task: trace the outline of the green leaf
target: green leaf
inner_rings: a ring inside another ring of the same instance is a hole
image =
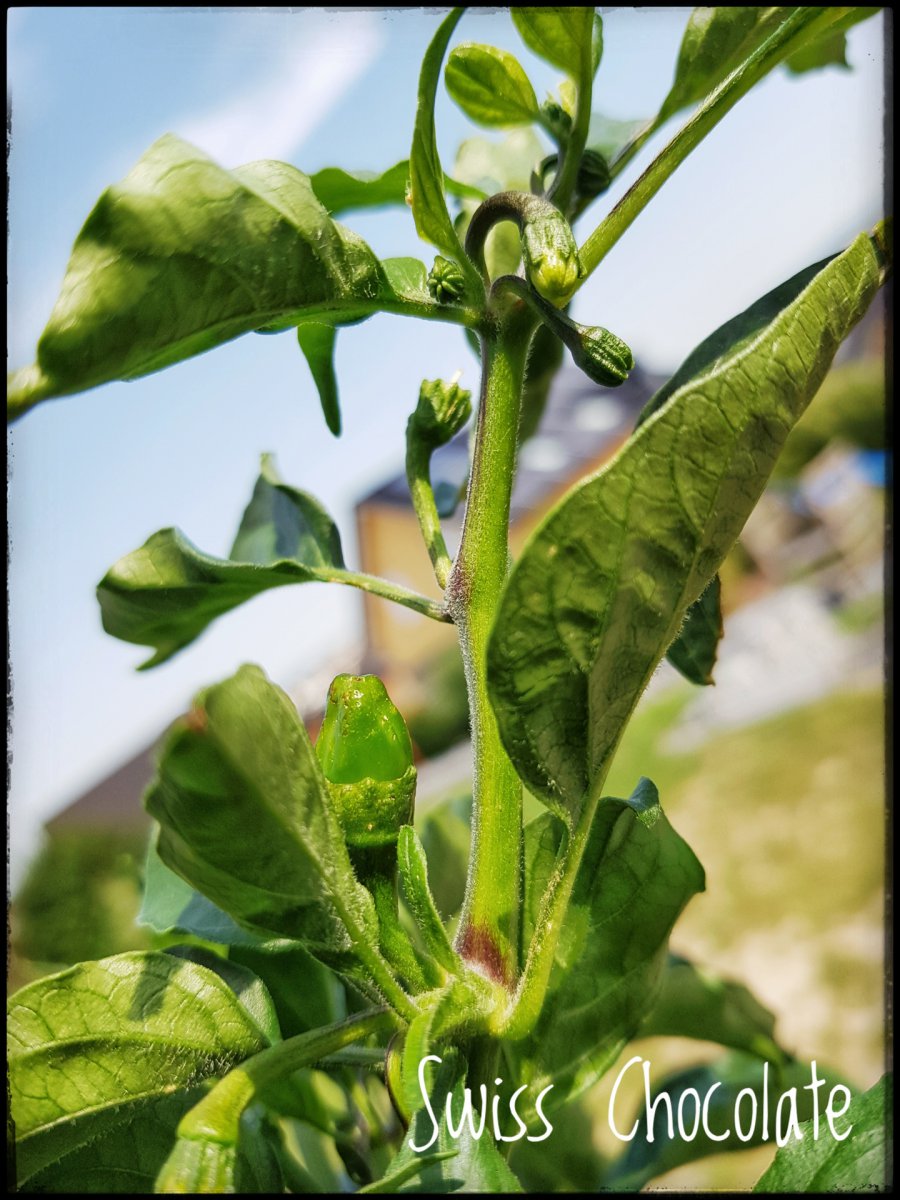
[[[428,882],[428,864],[424,849],[412,826],[404,826],[400,832],[397,848],[398,862],[398,877],[402,895],[422,937],[425,948],[432,960],[451,972],[458,970],[459,960],[451,945],[446,931],[437,910]]]
[[[667,660],[689,681],[698,685],[708,685],[713,683],[712,672],[716,661],[718,645],[723,633],[720,580],[717,574],[699,598],[687,609],[683,626],[666,653]]]
[[[436,805],[419,818],[421,840],[430,865],[429,882],[439,913],[446,919],[455,916],[462,904],[465,889],[470,846],[471,814],[472,799],[470,794],[451,797]]]
[[[230,988],[216,973],[165,954],[135,952],[81,965],[32,983],[8,1000],[9,1061],[13,1111],[17,1131],[20,1182],[114,1128],[150,1111],[159,1119],[155,1103],[264,1049],[268,1041]]]
[[[337,333],[335,325],[316,322],[304,322],[297,327],[298,344],[307,361],[319,394],[320,401],[327,425],[332,434],[339,436],[341,432],[341,418],[338,387],[333,358]]]
[[[354,876],[309,737],[290,698],[256,667],[244,666],[228,680],[199,694],[190,715],[176,723],[165,740],[155,779],[145,797],[145,807],[160,823],[158,853],[166,864],[245,927],[299,939],[313,956],[352,974],[360,968],[354,952],[361,944],[376,945],[377,928],[371,899]]]
[[[420,237],[436,246],[442,253],[464,265],[468,262],[450,217],[444,193],[444,175],[438,154],[434,121],[434,107],[441,66],[448,44],[463,13],[463,8],[454,8],[440,25],[424,56],[419,77],[417,110],[409,162],[409,197],[416,228]]]
[[[587,141],[588,148],[602,154],[607,160],[611,160],[647,126],[647,120],[633,120],[610,118],[599,112],[592,112],[590,120]]]
[[[490,1114],[481,1137],[474,1137],[470,1121],[462,1120],[464,1103],[465,1065],[456,1053],[450,1051],[436,1067],[434,1085],[429,1094],[429,1102],[438,1124],[437,1138],[432,1142],[436,1124],[425,1106],[419,1108],[410,1124],[407,1138],[388,1169],[387,1175],[402,1177],[404,1181],[395,1189],[399,1194],[414,1193],[448,1194],[458,1192],[505,1193],[521,1193],[521,1186],[501,1156],[490,1132]],[[455,1126],[461,1125],[458,1138],[454,1138],[447,1127],[446,1104],[451,1106]],[[425,1158],[456,1151],[455,1157],[429,1162]],[[472,1115],[477,1129],[480,1120],[479,1101],[477,1095],[474,1102],[476,1112]],[[408,1169],[418,1163],[418,1170],[412,1178],[407,1175]]]
[[[681,45],[672,87],[655,122],[656,126],[684,107],[697,103],[716,87],[792,14],[793,9],[784,7],[716,7],[693,9]],[[798,71],[812,69],[834,62],[843,62],[844,30],[879,11],[875,8],[861,8],[852,10],[825,32],[809,38],[785,61],[791,70]],[[840,54],[836,58],[838,37],[840,41]]]
[[[152,1195],[156,1177],[172,1148],[178,1123],[183,1116],[202,1096],[202,1088],[191,1088],[171,1096],[164,1096],[152,1104],[140,1104],[134,1116],[114,1125],[87,1144],[78,1147],[31,1176],[27,1181],[28,1191],[35,1193]]]
[[[161,934],[184,933],[217,944],[233,946],[237,944],[260,942],[261,935],[242,929],[224,912],[167,867],[160,858],[156,848],[158,826],[149,847],[144,874],[144,894],[137,922]]]
[[[812,1121],[802,1125],[803,1140],[791,1142],[779,1149],[772,1164],[753,1188],[754,1193],[824,1193],[839,1192],[856,1193],[889,1191],[892,1185],[891,1170],[891,1153],[887,1132],[892,1125],[892,1075],[887,1074],[865,1094],[852,1097],[848,1113],[838,1121],[839,1132],[843,1133],[852,1126],[850,1137],[837,1141],[827,1135],[816,1140]]]
[[[470,119],[487,126],[504,127],[531,123],[539,118],[539,108],[533,88],[523,69],[514,56],[495,47],[466,43],[454,49],[449,56],[445,72],[445,83],[450,96]]]
[[[274,1044],[282,1040],[282,1034],[273,999],[265,983],[251,970],[230,958],[225,958],[209,949],[192,945],[177,945],[166,948],[163,952],[178,959],[195,963],[218,975],[233,992],[248,1016],[261,1031],[269,1044]]]
[[[276,939],[230,946],[229,961],[246,967],[264,982],[274,1004],[283,1038],[287,1038],[343,1019],[346,1015],[346,1000],[343,985],[335,974],[311,956],[298,942],[286,939]]]
[[[284,1181],[275,1150],[268,1133],[263,1115],[254,1108],[240,1115],[236,1136],[226,1142],[216,1137],[197,1139],[178,1137],[158,1171],[153,1190],[156,1194],[214,1194],[231,1193],[257,1195],[284,1193]]]
[[[605,1187],[618,1191],[638,1191],[652,1179],[668,1171],[712,1155],[762,1144],[766,1139],[775,1141],[780,1096],[789,1095],[782,1108],[781,1127],[789,1137],[789,1122],[804,1122],[814,1113],[810,1066],[793,1060],[782,1069],[735,1053],[707,1065],[680,1070],[651,1088],[651,1102],[665,1092],[670,1098],[673,1120],[670,1136],[667,1105],[661,1101],[653,1111],[652,1135],[648,1133],[644,1101],[635,1115],[616,1111],[612,1117],[621,1134],[631,1133],[637,1119],[635,1134],[624,1154],[615,1162],[604,1180]],[[829,1072],[817,1098],[823,1111],[830,1089],[841,1082]],[[691,1135],[696,1115],[699,1124],[695,1135],[684,1137],[676,1116],[681,1110],[686,1134]],[[698,1113],[695,1096],[699,1096],[701,1108],[707,1100],[705,1125]],[[639,1079],[643,1067],[640,1061],[627,1069]],[[756,1101],[742,1100],[736,1117],[739,1094],[750,1092]],[[740,1120],[744,1138],[738,1135],[736,1120]],[[819,1134],[829,1140],[827,1129]]]
[[[174,135],[165,135],[150,148],[126,180],[104,192],[75,242],[60,296],[39,342],[36,366],[14,378],[9,409],[14,416],[41,399],[82,391],[115,379],[131,379],[162,369],[253,330],[287,328],[307,318],[358,318],[394,300],[378,260],[361,238],[331,220],[304,174],[286,164],[264,160],[228,172]]]
[[[251,500],[245,511],[229,556],[231,561],[264,565],[288,559],[316,568],[345,567],[339,532],[332,518],[314,497],[283,482],[278,475],[272,454],[262,454],[259,474]]]
[[[843,254],[800,273],[718,330],[697,349],[662,390],[663,402],[607,467],[569,492],[532,536],[508,580],[488,648],[488,684],[503,743],[519,775],[532,792],[569,823],[577,820],[590,790],[599,788],[630,714],[659,661],[734,542],[763,489],[787,435],[820,384],[841,341],[863,315],[882,281],[882,262],[869,236],[861,235]]]
[[[664,976],[660,997],[640,1028],[639,1037],[684,1037],[714,1042],[731,1049],[748,1052],[777,1065],[785,1056],[774,1039],[775,1018],[743,985],[719,977],[678,956],[670,956]]]
[[[577,82],[581,73],[581,57],[583,45],[594,37],[593,52],[594,58],[593,69],[596,73],[602,53],[602,21],[594,15],[593,7],[526,7],[511,9],[512,19],[525,44],[537,55],[564,71]]]
[[[310,186],[322,205],[333,215],[352,210],[391,205],[405,205],[410,163],[404,159],[380,174],[373,172],[348,172],[340,168],[332,167],[321,170],[310,177]]]
[[[661,813],[655,786],[643,778],[629,800],[604,798],[599,805],[578,871],[556,950],[546,998],[537,1024],[528,1038],[507,1047],[517,1084],[527,1084],[530,1099],[551,1083],[554,1089],[543,1102],[548,1112],[601,1077],[641,1025],[655,1001],[661,985],[670,930],[690,897],[704,888],[704,874],[694,855]],[[548,813],[525,827],[525,937],[534,936],[541,905],[565,843],[565,827]],[[529,1120],[524,1096],[519,1110]]]
[[[176,529],[165,529],[151,536],[142,547],[119,560],[99,583],[97,591],[104,631],[125,641],[154,647],[155,652],[142,668],[159,665],[195,639],[213,620],[266,590],[292,583],[335,580],[344,568],[339,535],[332,519],[314,498],[279,481],[271,456],[265,455],[251,501],[244,514],[229,560],[203,554]]]

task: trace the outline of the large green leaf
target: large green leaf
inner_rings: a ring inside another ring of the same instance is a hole
[[[154,647],[155,652],[143,667],[158,666],[201,634],[212,621],[267,589],[293,583],[335,581],[345,574],[339,534],[331,517],[313,497],[282,482],[276,473],[272,457],[264,455],[261,470],[228,559],[206,555],[190,543],[178,529],[166,529],[153,534],[143,546],[116,562],[96,589],[105,631],[125,641]]]
[[[417,109],[409,165],[409,199],[417,231],[422,238],[430,242],[445,254],[463,264],[468,262],[450,216],[445,199],[444,176],[437,148],[434,118],[434,106],[442,62],[451,38],[463,12],[463,8],[455,8],[448,14],[439,27],[423,58],[419,79]]]
[[[282,1037],[287,1038],[341,1020],[347,1015],[345,990],[339,978],[330,970],[309,955],[302,945],[289,939],[274,939],[234,945],[229,948],[229,961],[243,966],[264,982],[275,1008]]]
[[[507,1047],[516,1082],[527,1085],[529,1099],[552,1083],[554,1090],[543,1103],[548,1112],[600,1077],[635,1033],[654,1004],[663,978],[669,932],[689,898],[704,888],[703,871],[687,844],[675,833],[660,810],[655,786],[643,779],[628,800],[605,798],[600,802],[579,868],[556,949],[547,993],[538,1023],[527,1039]],[[566,837],[563,825],[548,813],[525,827],[525,935],[532,937]],[[527,1120],[524,1098],[519,1110]]]
[[[594,37],[594,57],[593,68],[596,72],[602,52],[602,26],[599,16],[595,18],[593,7],[526,7],[511,9],[512,19],[525,44],[537,55],[568,73],[575,81],[579,80],[582,47]]]
[[[757,1001],[747,988],[733,981],[724,979],[677,956],[670,956],[663,978],[661,995],[640,1027],[640,1036],[684,1037],[714,1042],[731,1049],[751,1053],[774,1064],[784,1060],[784,1054],[774,1039],[775,1017]]]
[[[126,179],[104,192],[75,242],[61,292],[39,344],[36,365],[18,374],[11,385],[10,410],[13,416],[43,398],[78,392],[115,379],[133,379],[190,357],[252,330],[287,328],[305,319],[359,317],[396,301],[379,262],[361,238],[331,220],[304,174],[289,165],[264,160],[227,172],[201,152],[171,134],[155,142]]]
[[[866,1093],[852,1098],[848,1112],[837,1121],[838,1132],[844,1136],[837,1141],[827,1132],[816,1139],[813,1121],[801,1125],[803,1140],[790,1142],[778,1150],[772,1164],[752,1190],[763,1193],[860,1193],[890,1191],[893,1183],[891,1153],[887,1132],[892,1126],[892,1075],[886,1075]],[[845,1135],[852,1125],[852,1133]]]
[[[604,1180],[604,1185],[614,1191],[640,1191],[649,1181],[663,1173],[711,1155],[738,1150],[775,1140],[778,1123],[786,1135],[813,1115],[813,1104],[821,1104],[824,1125],[824,1106],[832,1086],[844,1083],[831,1073],[817,1072],[817,1078],[824,1081],[814,1101],[810,1066],[793,1060],[780,1069],[757,1059],[731,1053],[711,1064],[680,1070],[650,1088],[650,1104],[663,1093],[669,1096],[673,1118],[671,1129],[668,1123],[668,1107],[663,1100],[653,1109],[652,1132],[648,1132],[644,1098],[638,1113],[627,1114],[618,1107],[611,1117],[621,1135],[635,1134]],[[628,1072],[640,1079],[645,1059],[630,1066],[623,1064],[621,1078]],[[778,1116],[779,1102],[782,1095],[788,1095]],[[681,1112],[684,1129],[677,1122]]]
[[[719,84],[795,11],[789,7],[715,7],[693,9],[681,45],[672,87],[664,101],[656,121],[657,125],[681,109],[700,101]],[[835,62],[844,62],[845,30],[878,12],[878,8],[847,9],[840,22],[800,46],[786,63],[794,72],[817,68]]]
[[[12,1110],[17,1129],[20,1182],[118,1126],[148,1115],[151,1122],[163,1119],[159,1101],[225,1070],[266,1047],[267,1039],[232,990],[215,972],[166,954],[135,952],[77,966],[29,985],[8,1001],[8,1040]]]
[[[531,791],[568,822],[576,821],[590,789],[599,786],[628,718],[656,666],[737,537],[763,489],[787,435],[820,384],[840,343],[865,312],[883,278],[882,258],[868,235],[860,235],[844,253],[800,273],[718,330],[692,354],[663,390],[664,401],[608,466],[570,491],[532,536],[507,583],[489,645],[488,684],[501,735],[514,766]]]
[[[332,167],[322,169],[310,177],[310,184],[316,196],[329,213],[333,215],[349,210],[391,205],[405,204],[409,167],[408,161],[403,160],[380,174],[373,172],[348,172],[340,168]]]
[[[291,699],[256,667],[244,666],[230,679],[199,694],[189,715],[175,724],[165,741],[154,781],[145,797],[146,808],[161,824],[157,847],[161,860],[243,926],[300,940],[313,955],[352,974],[360,967],[353,951],[377,944],[377,927],[371,898],[354,876],[313,748]]]
[[[449,57],[445,71],[445,81],[449,94],[468,117],[483,125],[501,127],[526,124],[539,119],[538,103],[532,86],[522,67],[513,55],[496,47],[467,43],[453,49]]]

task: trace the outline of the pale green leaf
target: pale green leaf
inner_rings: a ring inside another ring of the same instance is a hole
[[[450,55],[445,70],[445,82],[450,96],[471,119],[483,125],[500,127],[526,124],[539,119],[539,108],[533,88],[522,67],[513,55],[494,47],[469,43],[454,48]]]
[[[328,212],[333,215],[356,209],[405,204],[409,169],[408,161],[403,160],[379,174],[375,172],[349,172],[337,167],[324,168],[310,177],[310,184],[316,196]]]
[[[802,1141],[792,1141],[777,1151],[773,1162],[752,1190],[761,1193],[844,1193],[888,1192],[892,1186],[892,1155],[889,1132],[892,1128],[892,1074],[886,1074],[867,1092],[852,1098],[847,1113],[836,1121],[838,1132],[844,1136],[852,1126],[849,1136],[836,1140],[828,1132],[816,1140],[814,1123],[810,1121],[801,1126]]]
[[[501,735],[512,762],[528,788],[568,822],[577,819],[590,789],[602,780],[623,729],[652,672],[735,541],[763,489],[789,431],[818,388],[839,345],[866,310],[884,277],[881,258],[868,235],[861,235],[844,253],[799,274],[717,331],[693,353],[659,395],[662,401],[609,465],[571,490],[532,535],[506,586],[489,646],[488,683]]]
[[[564,71],[576,81],[580,78],[582,50],[593,39],[593,71],[597,70],[602,52],[602,24],[599,17],[595,18],[593,7],[525,7],[511,9],[512,19],[525,44],[537,55]]]
[[[29,985],[8,1001],[8,1045],[13,1114],[17,1129],[20,1182],[62,1157],[145,1111],[155,1110],[156,1102],[213,1075],[218,1075],[267,1046],[265,1037],[230,988],[216,973],[165,954],[135,952],[77,966]]]

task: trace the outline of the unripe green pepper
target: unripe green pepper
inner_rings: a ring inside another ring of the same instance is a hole
[[[448,303],[459,300],[463,297],[465,289],[465,276],[460,266],[456,263],[441,256],[436,256],[434,263],[426,281],[429,292],[438,303]]]
[[[412,820],[416,782],[411,740],[403,718],[391,701],[381,680],[375,675],[338,675],[331,684],[325,716],[316,744],[316,751],[348,846],[352,849],[368,849],[395,844],[401,827]]]
[[[418,439],[430,450],[448,442],[468,421],[472,413],[471,393],[454,382],[437,380],[422,382],[417,406],[410,418],[410,434]]]

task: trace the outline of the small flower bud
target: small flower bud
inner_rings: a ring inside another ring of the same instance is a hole
[[[603,327],[586,327],[573,325],[572,333],[565,339],[576,365],[596,383],[610,387],[616,387],[623,383],[634,366],[633,354],[625,342]]]
[[[581,268],[574,236],[566,218],[551,203],[539,201],[540,207],[533,205],[522,227],[523,257],[529,281],[540,295],[559,307],[569,299],[581,275]]]
[[[438,380],[422,382],[417,406],[410,420],[413,432],[432,448],[445,444],[466,424],[472,413],[471,393],[454,382],[449,383]]]
[[[548,97],[541,107],[542,114],[557,138],[568,138],[572,128],[572,117],[561,104]]]
[[[348,847],[359,849],[391,845],[396,842],[401,827],[412,820],[416,781],[411,742],[403,717],[392,703],[380,679],[373,675],[360,676],[338,675],[331,684],[325,716],[316,744],[316,752]]]
[[[588,149],[584,152],[579,165],[577,176],[576,189],[580,196],[585,199],[592,199],[606,191],[609,187],[611,181],[609,165],[605,157],[597,151]]]
[[[462,270],[458,264],[441,256],[437,256],[427,278],[427,285],[429,292],[438,303],[448,303],[459,300],[463,297],[465,288],[465,277]]]

